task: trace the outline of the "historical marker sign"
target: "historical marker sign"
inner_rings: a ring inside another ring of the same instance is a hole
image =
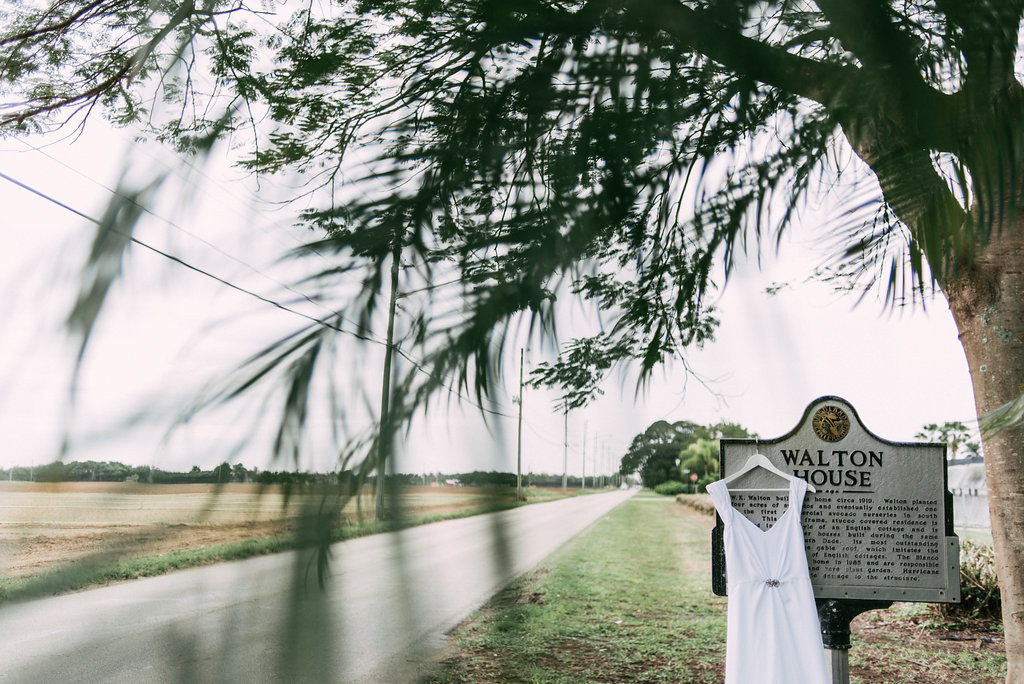
[[[809,568],[816,599],[864,599],[891,601],[959,602],[959,542],[952,529],[952,498],[947,492],[945,446],[940,444],[900,443],[883,440],[864,428],[851,404],[836,397],[823,397],[811,403],[797,427],[786,436],[770,440],[722,439],[720,464],[723,478],[741,469],[751,454],[759,451],[781,470],[809,481],[818,491],[807,494],[802,514]],[[769,528],[786,508],[786,492],[758,491],[758,487],[778,487],[778,479],[758,469],[732,483],[732,497],[734,507],[760,527]],[[714,549],[713,587],[716,594],[725,595],[725,569],[720,520],[713,535]]]

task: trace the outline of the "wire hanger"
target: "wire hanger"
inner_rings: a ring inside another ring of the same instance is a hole
[[[779,469],[765,456],[758,451],[749,457],[747,461],[740,470],[723,479],[723,482],[727,485],[757,468],[761,468],[787,480],[787,483],[793,480],[794,476],[784,472]],[[729,488],[729,492],[751,492],[774,491],[788,491],[788,486],[785,488],[768,488],[764,487],[748,488]],[[806,484],[809,492],[816,492],[815,488],[809,483]]]

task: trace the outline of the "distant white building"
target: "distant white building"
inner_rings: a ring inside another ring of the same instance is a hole
[[[987,497],[987,488],[983,460],[979,457],[953,460],[948,463],[948,487],[953,496],[954,526],[958,528],[981,530],[991,530],[991,525]]]

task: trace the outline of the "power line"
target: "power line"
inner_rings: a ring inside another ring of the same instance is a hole
[[[366,342],[386,346],[385,342],[361,333],[345,329],[329,321],[327,317],[319,318],[293,308],[287,305],[231,282],[204,269],[189,263],[181,258],[147,243],[135,237],[113,229],[133,243],[190,270],[237,291],[281,310],[306,319],[318,325]],[[35,188],[24,183],[0,171],[0,177],[17,186],[96,225],[101,225],[100,221]],[[465,397],[453,387],[438,383],[458,398],[483,412],[506,418],[515,418],[512,415],[483,406]],[[408,361],[418,371],[432,377],[434,376],[419,362],[395,345],[393,350]],[[344,320],[342,316],[336,312],[332,312],[330,316]]]
[[[215,244],[154,211],[149,207],[115,189],[108,186],[51,154],[44,149],[18,137],[18,141],[33,151],[42,155],[109,193],[134,205],[144,212],[176,230],[207,246],[223,256],[316,306],[321,306],[313,298],[289,285],[274,278],[250,263],[232,254]],[[246,206],[245,201],[224,185],[187,159],[174,152],[176,159],[215,185],[241,205]],[[174,173],[195,191],[206,191],[203,186],[181,174],[177,167],[143,148],[144,153],[169,171]],[[440,283],[432,283],[419,288],[399,293],[399,299],[420,293],[437,290],[446,286],[462,282],[460,278]],[[288,232],[284,231],[296,245],[314,254],[330,266],[326,256]],[[267,224],[265,232],[270,233],[277,224]]]
[[[162,148],[171,153],[180,164],[186,166],[193,172],[214,185],[221,191],[243,207],[250,207],[248,200],[256,201],[258,198],[247,190],[243,190],[244,194],[252,195],[248,198],[243,197],[232,187],[216,179],[191,160],[170,148]],[[206,192],[206,188],[181,171],[180,167],[156,155],[143,144],[140,148],[144,154],[176,175],[182,181],[199,191]],[[308,244],[294,235],[290,231],[284,230],[283,234],[288,236],[291,241],[327,261],[326,257]],[[263,221],[266,234],[276,233],[277,224]],[[114,133],[129,143],[133,142],[118,129],[113,129]],[[19,138],[19,141],[45,154],[42,150]],[[54,159],[59,163],[66,165],[62,161]],[[76,173],[81,173],[73,168]]]
[[[221,255],[313,304],[317,305],[316,301],[304,293],[297,290],[293,287],[274,278],[250,263],[228,252],[222,248],[171,220],[156,213],[150,208],[117,190],[106,185],[91,177],[29,142],[19,139],[23,144],[106,191],[114,196],[131,203],[146,213],[172,228],[205,245]],[[85,217],[79,212],[74,212],[90,220],[94,220],[89,217]],[[192,186],[198,188],[197,183]]]
[[[149,207],[86,174],[48,152],[44,149],[18,137],[19,142],[111,194],[133,204],[146,213],[170,227],[207,246],[216,252],[256,274],[295,294],[315,306],[321,305],[308,295],[270,276],[258,268],[175,222],[155,212]],[[293,310],[286,305],[245,289],[220,277],[204,271],[171,254],[163,252],[131,236],[133,242],[189,269],[195,271],[280,309],[299,315],[318,324],[371,343],[386,346],[386,342],[334,326],[327,321],[328,317],[318,318]],[[246,203],[237,194],[187,159],[175,153],[175,157],[193,171],[215,185],[241,205]],[[99,223],[95,219],[39,191],[4,174],[0,174],[9,181],[93,223]],[[195,190],[204,190],[200,184],[184,176],[171,164],[143,148],[145,154],[172,172]],[[434,283],[398,294],[402,298],[460,283],[462,279],[455,279],[439,283]],[[489,414],[507,418],[514,417],[499,410],[486,408],[467,398],[450,386],[443,387],[463,401]],[[559,446],[549,439],[525,417],[526,427],[539,439],[548,445]],[[421,372],[431,375],[420,363],[413,359],[396,344],[393,349]],[[284,232],[299,246],[307,245],[286,231]],[[315,250],[311,251],[326,262],[326,256]],[[341,316],[333,311],[330,316]]]

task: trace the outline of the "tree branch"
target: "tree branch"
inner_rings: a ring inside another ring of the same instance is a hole
[[[63,19],[46,25],[42,25],[43,19],[56,9],[56,4],[47,11],[34,26],[21,32],[7,36],[0,40],[0,46],[7,46],[13,43],[25,42],[43,35],[54,33],[59,35],[67,32],[74,24],[87,21],[93,16],[99,16],[108,15],[117,8],[128,7],[132,4],[127,0],[116,0],[112,3],[108,0],[96,0],[83,6],[80,10],[69,15]],[[103,7],[108,2],[109,6]]]
[[[691,9],[677,0],[636,1],[627,11],[635,14],[644,24],[665,32],[682,43],[679,47],[684,47],[706,56],[725,67],[785,92],[828,106],[844,99],[844,85],[859,81],[859,70],[853,66],[822,62],[790,53],[783,48],[750,38],[731,27],[727,27],[708,12]]]
[[[929,128],[929,124],[944,107],[941,101],[948,97],[928,85],[916,63],[919,46],[894,24],[886,3],[881,0],[864,0],[856,2],[841,0],[814,0],[829,22],[831,33],[862,63],[873,92],[883,92],[900,109],[903,117],[914,122],[916,129]]]
[[[831,34],[840,41],[847,50],[855,54],[864,67],[880,73],[887,72],[896,77],[901,86],[922,83],[920,72],[914,67],[915,47],[901,31],[893,24],[887,11],[881,0],[862,0],[852,3],[841,0],[814,0],[828,21]]]
[[[903,57],[897,74],[893,73],[892,59],[883,59],[881,48],[858,46],[871,54],[860,60],[865,67],[819,61],[788,52],[785,48],[745,36],[736,28],[727,26],[709,12],[691,9],[677,0],[659,0],[635,5],[629,10],[641,16],[644,24],[659,27],[681,42],[680,46],[706,56],[730,70],[753,78],[782,92],[789,93],[825,106],[840,122],[883,112],[888,119],[902,123],[904,131],[914,130],[926,148],[958,152],[963,103],[960,97],[939,92],[928,86],[914,66],[907,41],[901,36],[893,38],[903,45],[892,50]],[[821,0],[823,5],[842,4],[846,0]],[[900,34],[890,23],[885,32]],[[854,14],[856,10],[846,9],[845,13]],[[831,34],[842,39],[841,32]]]
[[[27,120],[55,112],[65,107],[97,101],[114,88],[121,85],[127,85],[143,71],[146,63],[166,37],[195,14],[195,0],[189,0],[182,3],[164,26],[158,31],[128,59],[123,62],[110,76],[81,91],[47,98],[39,97],[26,101],[23,109],[14,113],[0,116],[0,127],[23,124]]]
[[[992,94],[1011,86],[1016,80],[1014,73],[1014,64],[1017,52],[1018,31],[1024,11],[1024,2],[1020,0],[990,0],[986,2],[965,3],[959,0],[935,0],[935,5],[961,32],[959,47],[967,64],[964,91],[971,94],[971,99],[978,98],[985,106]]]

